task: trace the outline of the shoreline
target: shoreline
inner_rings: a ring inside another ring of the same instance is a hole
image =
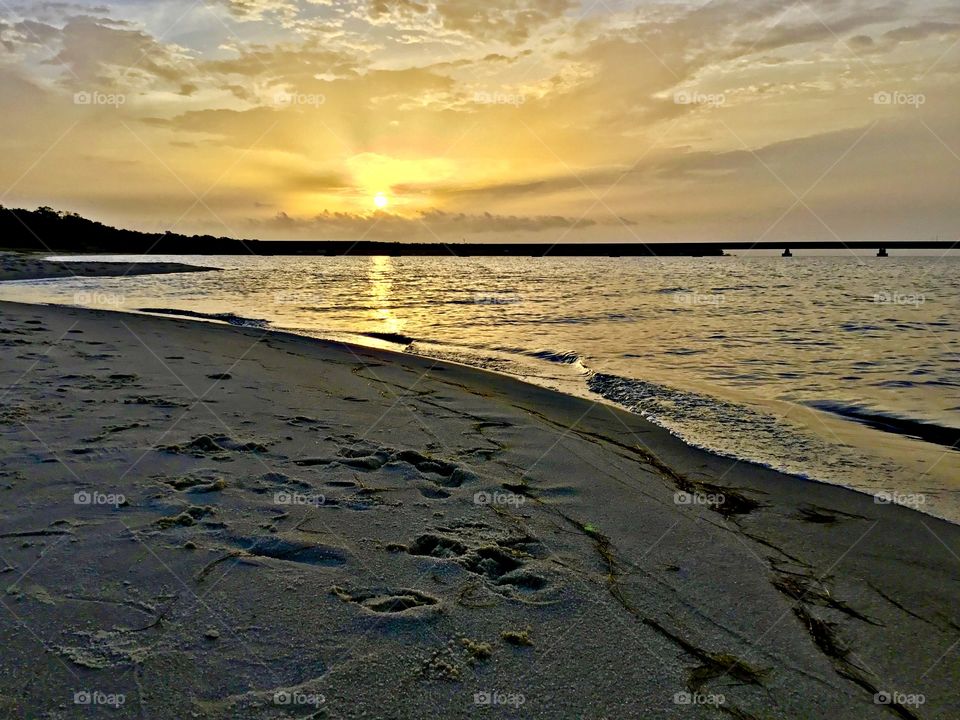
[[[557,388],[534,382],[521,375],[490,369],[449,358],[401,350],[381,344],[371,344],[327,338],[307,333],[271,327],[270,322],[241,317],[226,313],[217,315],[166,308],[145,308],[134,310],[103,310],[107,312],[137,316],[171,318],[204,324],[253,328],[275,335],[303,339],[309,341],[384,352],[404,357],[415,357],[425,361],[451,365],[516,381],[578,400],[604,405],[643,419],[647,423],[666,433],[687,448],[739,464],[780,474],[801,481],[842,488],[872,499],[881,504],[892,504],[917,512],[925,516],[960,526],[960,519],[921,509],[927,506],[915,493],[898,490],[893,486],[871,489],[827,479],[777,466],[773,464],[723,451],[698,442],[686,435],[683,431],[660,424],[589,388],[588,382],[583,393],[571,388]],[[40,306],[85,309],[84,307],[56,303],[44,303]],[[894,436],[897,440],[908,439],[923,442],[922,438]],[[860,425],[847,420],[853,431]],[[0,300],[0,304],[5,303],[20,304],[13,301]],[[173,270],[170,272],[190,272],[190,270]],[[140,274],[152,274],[148,268]]]
[[[843,489],[871,499],[880,504],[891,504],[960,527],[960,521],[920,509],[921,505],[896,502],[894,498],[903,497],[913,498],[913,494],[889,489],[882,489],[874,493],[858,487],[795,472],[753,459],[741,457],[731,452],[727,453],[695,442],[679,431],[660,424],[592,390],[579,394],[573,391],[549,387],[531,381],[522,376],[486,368],[448,358],[410,352],[373,344],[369,345],[320,337],[272,327],[268,320],[266,325],[259,325],[257,320],[232,316],[221,317],[173,309],[152,309],[131,310],[104,310],[106,312],[164,318],[172,318],[193,322],[225,326],[257,329],[270,334],[337,346],[350,347],[356,352],[367,350],[386,353],[399,358],[413,357],[429,363],[453,366],[499,378],[503,378],[578,401],[609,407],[637,418],[680,443],[684,448],[711,456],[717,459],[773,473],[805,482]],[[73,306],[51,304],[48,306],[68,308]]]
[[[37,683],[20,702],[11,680],[0,681],[0,698],[28,716],[69,701],[63,687],[125,694],[124,718],[150,706],[155,717],[286,717],[276,692],[320,696],[334,717],[366,717],[391,709],[406,717],[468,717],[476,713],[475,693],[524,697],[523,712],[546,718],[593,712],[628,714],[643,700],[667,717],[713,716],[714,708],[684,703],[708,693],[727,711],[766,717],[948,716],[960,668],[950,652],[955,641],[959,527],[904,507],[878,504],[862,493],[737,462],[697,450],[637,415],[472,367],[271,331],[136,314],[0,302],[10,354],[1,376],[9,394],[3,418],[4,556],[12,569],[7,594],[28,632],[3,632],[13,678],[30,671]],[[874,693],[923,694],[924,707],[877,705]],[[75,505],[74,495],[125,495],[117,506]],[[179,688],[157,711],[161,688]]]
[[[506,370],[489,369],[477,363],[463,362],[445,353],[407,352],[396,339],[380,337],[375,332],[367,336],[371,342],[351,338],[323,337],[323,333],[280,329],[270,330],[307,338],[352,343],[359,347],[372,347],[465,366],[527,382],[578,398],[610,405],[644,418],[690,447],[728,459],[791,476],[805,481],[837,486],[912,509],[925,515],[960,525],[956,509],[939,495],[950,492],[950,469],[945,466],[928,479],[934,483],[930,490],[920,482],[910,483],[907,465],[901,467],[897,482],[876,486],[862,478],[853,483],[798,467],[792,461],[763,459],[763,453],[747,453],[726,449],[723,441],[699,440],[683,428],[652,420],[630,408],[629,403],[609,398],[591,386],[589,376],[582,387],[574,386],[572,379],[557,378],[550,382],[538,382],[534,377]],[[748,406],[787,416],[818,412],[818,420],[835,442],[842,444],[846,441],[877,463],[900,461],[898,453],[916,453],[916,461],[911,464],[939,468],[941,463],[931,459],[933,453],[943,452],[942,448],[932,447],[921,437],[896,433],[891,438],[863,437],[863,433],[882,433],[880,429],[865,427],[863,423],[810,407],[785,405],[781,410],[771,403],[761,404],[754,402]],[[74,269],[79,268],[88,273],[85,277],[106,277],[213,271],[221,268],[167,262],[151,263],[94,260],[87,262],[72,260],[45,261],[36,256],[13,253],[0,253],[0,280],[58,279],[75,275]],[[110,308],[111,311],[188,318],[198,321],[272,329],[270,321],[250,320],[226,312],[213,315],[186,310],[142,308]],[[713,387],[708,390],[698,390],[714,398],[729,398],[728,389]],[[930,424],[912,421],[927,432],[958,432]],[[629,383],[640,382],[632,379],[608,376]],[[590,371],[591,376],[604,377],[603,371]],[[750,401],[740,398],[733,401],[742,404]],[[925,479],[929,471],[918,471]]]

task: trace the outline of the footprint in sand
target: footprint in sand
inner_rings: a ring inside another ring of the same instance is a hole
[[[440,606],[440,600],[423,592],[411,589],[368,589],[356,591],[348,591],[338,586],[334,586],[330,591],[345,602],[354,603],[375,614],[408,614],[423,609],[436,608]]]
[[[186,444],[162,446],[156,449],[162,452],[177,454],[187,454],[197,457],[203,457],[213,453],[221,453],[225,451],[263,454],[269,451],[265,444],[251,441],[247,442],[238,441],[224,435],[211,436],[207,435],[202,435],[194,438]],[[229,457],[222,455],[218,457]]]
[[[340,465],[367,471],[379,470],[387,464],[398,463],[408,464],[416,469],[432,484],[444,488],[456,488],[478,479],[476,475],[454,463],[444,460],[426,456],[414,450],[403,450],[399,451],[385,447],[374,448],[368,447],[347,447],[340,450],[336,457],[327,457],[302,458],[294,462],[299,466]],[[438,493],[437,498],[449,496]]]
[[[483,528],[460,528],[460,534],[456,537],[432,533],[420,535],[408,546],[407,551],[410,555],[455,561],[468,571],[479,576],[495,589],[513,589],[524,592],[536,592],[547,588],[548,582],[545,577],[527,568],[528,563],[547,556],[542,545],[532,537],[511,537],[499,539],[490,543]]]

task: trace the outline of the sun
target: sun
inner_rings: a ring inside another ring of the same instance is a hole
[[[374,197],[374,203],[377,208],[382,209],[388,206],[389,200],[386,195],[382,192],[378,192]]]

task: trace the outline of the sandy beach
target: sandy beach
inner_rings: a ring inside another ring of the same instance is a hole
[[[696,2],[327,0],[3,2],[0,84],[0,720],[960,720],[960,102],[960,2],[714,0]]]
[[[487,716],[550,718],[719,717],[752,718],[956,718],[960,528],[846,489],[801,480],[692,449],[638,416],[463,366],[249,328],[93,310],[2,303],[0,340],[6,347],[0,372],[3,616],[0,703],[4,717],[257,718],[449,718]]]

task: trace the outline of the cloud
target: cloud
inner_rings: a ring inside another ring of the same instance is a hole
[[[585,182],[601,180],[614,177],[614,171],[604,172],[592,171],[587,178],[569,173],[516,182],[464,185],[453,183],[403,184],[390,188],[394,193],[401,196],[420,195],[439,200],[462,202],[493,201],[516,198],[523,195],[546,197],[553,193],[583,189]]]
[[[292,0],[215,0],[225,7],[232,16],[241,21],[251,22],[263,20],[270,15],[278,15],[285,18],[291,18],[296,17],[299,11],[297,3]]]
[[[282,211],[268,219],[250,219],[245,226],[263,237],[298,239],[302,238],[360,240],[358,239],[413,240],[459,239],[467,235],[532,233],[553,229],[589,228],[597,224],[595,220],[557,216],[510,216],[487,213],[477,214],[451,213],[438,210],[427,210],[412,218],[385,212],[378,212],[371,215],[337,212],[325,212],[308,218],[295,218]]]
[[[376,25],[390,24],[403,29],[446,34],[481,43],[498,42],[513,46],[523,43],[550,23],[560,19],[577,4],[572,0],[487,0],[481,3],[471,0],[445,0],[441,2],[430,2],[414,0],[368,0],[366,10],[369,21]]]
[[[272,45],[257,44],[235,47],[233,57],[198,63],[202,71],[216,75],[229,76],[237,75],[247,79],[259,78],[282,83],[291,83],[313,78],[318,75],[342,75],[356,71],[360,67],[357,58],[352,54],[326,48],[317,40],[309,40],[299,43],[280,43]]]
[[[829,3],[824,9],[804,2],[789,8],[787,13],[775,16],[775,24],[764,23],[758,28],[745,31],[747,38],[736,43],[733,57],[785,49],[800,45],[825,41],[834,42],[844,35],[857,32],[864,28],[891,22],[901,16],[902,10],[899,4],[892,3],[879,6],[862,7],[854,3]]]
[[[55,33],[48,33],[49,39],[57,39],[60,49],[55,56],[44,62],[48,65],[62,65],[66,70],[62,80],[70,87],[88,88],[93,87],[121,89],[137,82],[162,82],[181,88],[193,75],[188,55],[178,48],[160,43],[142,30],[128,28],[126,24],[112,20],[80,16],[72,18]]]
[[[372,0],[369,4],[369,12],[372,17],[379,19],[383,17],[400,15],[403,16],[420,15],[428,12],[430,9],[429,5],[413,0]]]
[[[887,32],[883,37],[898,42],[915,42],[933,36],[955,35],[960,33],[960,23],[953,23],[933,21],[928,21],[908,26],[904,26]]]
[[[45,23],[32,20],[24,20],[12,26],[8,26],[19,42],[30,45],[38,45],[43,46],[56,40],[59,36],[60,32],[59,28]]]
[[[495,40],[514,45],[525,41],[537,30],[546,24],[563,16],[575,4],[570,0],[488,0],[482,4],[471,0],[448,0],[437,3],[436,7],[444,28],[464,34],[476,40],[487,41]]]

